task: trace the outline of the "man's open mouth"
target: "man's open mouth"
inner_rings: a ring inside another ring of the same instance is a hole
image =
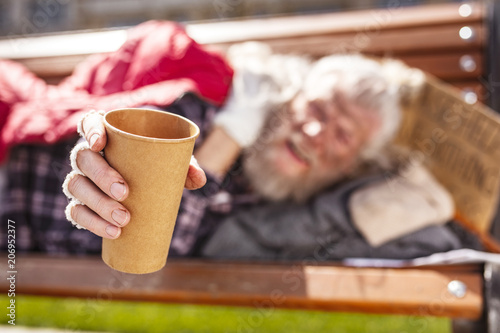
[[[310,163],[309,159],[307,157],[291,140],[287,140],[286,145],[290,153],[298,163],[308,166]]]

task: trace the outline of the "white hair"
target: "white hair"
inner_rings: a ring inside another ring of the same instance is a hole
[[[378,61],[356,54],[348,55],[331,55],[318,60],[312,67],[303,86],[304,93],[310,98],[319,97],[332,97],[338,92],[342,92],[349,101],[368,109],[377,112],[380,119],[381,126],[361,152],[360,159],[365,160],[377,160],[381,149],[394,138],[400,125],[401,119],[400,100],[402,91],[408,91],[407,87],[419,88],[423,81],[423,75],[420,71],[409,68],[399,61],[389,59]]]

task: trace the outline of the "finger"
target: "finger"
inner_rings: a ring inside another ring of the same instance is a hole
[[[114,239],[120,236],[122,229],[109,223],[103,219],[90,209],[88,207],[81,205],[75,205],[71,211],[71,217],[80,225],[95,234],[102,237],[107,238]]]
[[[78,168],[104,192],[105,194],[118,201],[123,201],[127,196],[129,191],[127,185],[124,180],[118,172],[109,166],[106,160],[98,153],[86,149],[79,152],[77,156],[76,161]]]
[[[104,119],[102,115],[98,113],[89,113],[82,121],[82,128],[86,139],[90,146],[92,151],[98,152],[104,149],[107,140],[106,133],[104,125]]]
[[[199,189],[205,185],[207,181],[206,175],[205,173],[198,164],[194,156],[192,156],[188,171],[188,173],[185,184],[185,188],[191,190]]]
[[[68,188],[69,191],[72,195],[83,203],[105,220],[117,226],[121,227],[127,224],[130,219],[130,214],[122,205],[105,194],[98,188],[87,178],[81,175],[77,175],[69,181]]]

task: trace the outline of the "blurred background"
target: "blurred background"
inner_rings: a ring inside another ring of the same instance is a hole
[[[359,0],[355,1],[341,0],[227,0],[125,0],[0,0],[0,36],[25,35],[64,31],[132,26],[151,19],[173,20],[181,22],[215,20],[256,17],[334,12],[360,9],[394,7],[449,2],[453,1],[441,0]]]

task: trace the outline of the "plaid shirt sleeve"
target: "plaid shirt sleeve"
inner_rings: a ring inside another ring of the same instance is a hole
[[[74,228],[65,218],[64,209],[69,202],[60,189],[66,175],[71,169],[69,162],[69,152],[79,138],[75,137],[66,141],[51,145],[23,145],[15,147],[11,151],[9,159],[4,168],[6,179],[2,192],[0,210],[1,219],[0,238],[0,248],[5,250],[7,246],[7,228],[8,220],[14,221],[16,228],[16,250],[20,252],[41,252],[53,254],[62,254],[71,253],[76,254],[99,253],[102,241],[99,237],[87,231]]]
[[[205,218],[207,210],[213,201],[213,198],[220,192],[221,188],[220,182],[207,173],[207,183],[203,188],[196,190],[184,190],[171,244],[170,255],[183,256],[192,254],[194,248],[199,239],[206,233],[202,231],[206,226],[202,224],[211,222]]]

